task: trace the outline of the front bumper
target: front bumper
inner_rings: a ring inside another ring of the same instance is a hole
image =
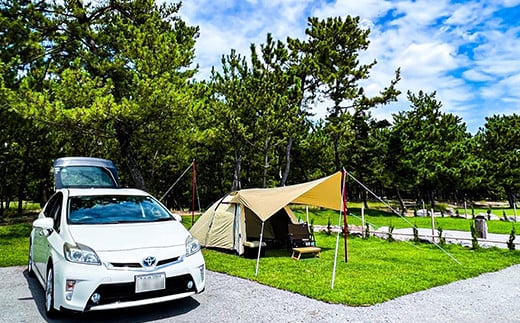
[[[203,291],[205,287],[205,265],[202,253],[199,252],[189,257],[183,257],[174,262],[149,269],[125,267],[121,268],[110,268],[105,265],[96,266],[70,263],[64,260],[55,264],[55,308],[75,311],[88,311],[114,309],[144,305],[188,297]],[[166,278],[165,288],[141,293],[135,293],[135,275],[164,273]],[[73,290],[67,290],[67,280],[76,281]],[[100,299],[92,298],[94,294],[98,295]]]

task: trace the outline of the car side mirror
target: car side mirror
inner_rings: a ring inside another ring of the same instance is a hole
[[[52,230],[54,225],[54,219],[49,217],[44,217],[46,218],[42,218],[36,219],[33,223],[33,227],[36,228],[47,230]]]

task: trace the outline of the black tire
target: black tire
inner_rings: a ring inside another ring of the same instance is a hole
[[[29,247],[29,251],[27,267],[27,273],[29,277],[35,277],[35,275],[33,267],[34,261],[33,263],[32,248],[32,242],[30,238]]]
[[[47,272],[47,275],[45,287],[45,312],[47,317],[50,318],[57,318],[58,316],[58,312],[54,307],[54,274],[53,269],[54,268],[50,267]]]

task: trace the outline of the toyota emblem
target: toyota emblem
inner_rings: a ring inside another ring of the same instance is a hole
[[[143,265],[146,267],[150,267],[154,265],[155,265],[156,261],[156,258],[152,256],[149,256],[143,259]]]

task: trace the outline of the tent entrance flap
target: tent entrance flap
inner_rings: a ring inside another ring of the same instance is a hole
[[[246,230],[247,234],[246,239],[248,241],[259,241],[261,236],[263,241],[270,248],[286,248],[289,234],[288,229],[288,223],[296,223],[297,221],[289,207],[285,207],[281,209],[267,220],[263,222],[250,210],[246,208],[245,216]],[[263,227],[263,235],[262,232],[262,225]]]

